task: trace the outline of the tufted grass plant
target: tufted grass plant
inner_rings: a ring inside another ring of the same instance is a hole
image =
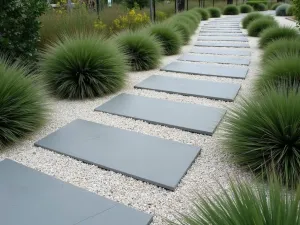
[[[281,2],[279,3],[274,3],[276,4],[272,5],[271,10],[276,10],[276,8],[282,4],[284,3]]]
[[[162,57],[163,52],[163,48],[161,44],[157,38],[152,35],[146,32],[124,32],[115,37],[115,41],[120,45],[124,52],[128,57],[128,61],[132,71],[144,71],[153,69],[157,68],[160,64],[160,60]]]
[[[247,27],[248,35],[254,37],[258,37],[261,33],[263,31],[268,28],[274,27],[278,27],[278,23],[273,19],[271,17],[265,16],[261,18],[259,18],[251,22]]]
[[[271,27],[261,32],[261,33],[259,41],[259,47],[262,48],[266,47],[269,43],[276,41],[274,40],[283,39],[295,39],[299,38],[299,33],[296,29],[288,27]]]
[[[239,12],[239,8],[237,6],[233,5],[229,5],[225,7],[223,13],[225,15],[237,15],[241,12]]]
[[[73,36],[66,35],[60,40],[51,44],[41,55],[41,60],[40,67],[50,90],[53,94],[55,96],[62,99],[81,99],[99,97],[119,91],[124,86],[126,79],[126,73],[128,69],[125,56],[121,51],[119,47],[110,41],[102,39],[95,35],[87,34],[77,34]]]
[[[251,22],[264,16],[263,15],[263,14],[255,12],[251,12],[253,13],[250,13],[246,16],[243,18],[242,22],[242,26],[245,30]]]
[[[243,13],[249,13],[253,11],[254,10],[252,6],[245,4],[244,4],[240,6],[240,12]]]
[[[286,13],[287,9],[291,6],[288,4],[283,4],[279,5],[276,9],[276,16],[287,16]]]
[[[201,19],[204,20],[208,20],[210,17],[209,11],[205,9],[201,8],[197,8],[199,7],[192,9],[195,10],[201,15]]]
[[[45,94],[46,94],[41,83],[39,74],[32,74],[30,71],[31,68],[23,65],[17,62],[12,63],[10,60],[1,55],[0,60],[0,134],[0,149],[9,145],[15,143],[28,136],[39,129],[45,122],[48,116]]]
[[[220,9],[215,7],[209,7],[211,8],[207,8],[208,12],[210,13],[210,17],[214,18],[218,18],[221,17],[222,13]]]

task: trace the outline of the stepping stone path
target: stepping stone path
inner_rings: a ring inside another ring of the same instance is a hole
[[[75,120],[35,143],[35,146],[41,147],[105,169],[114,171],[173,191],[200,152],[200,147],[193,146],[104,125],[83,120]],[[45,225],[64,224],[90,225],[95,224],[120,225],[126,224],[135,225],[149,225],[152,220],[152,216],[74,186],[17,163],[10,160],[0,161],[0,191],[2,215],[1,222],[6,225],[25,224],[41,224]],[[210,98],[214,100],[233,101],[239,92],[240,85],[228,82],[221,82],[173,77],[173,72],[180,74],[190,74],[240,79],[245,79],[248,69],[250,52],[247,38],[239,26],[242,16],[232,16],[224,18],[215,19],[202,26],[195,46],[189,51],[194,54],[184,54],[177,60],[162,68],[169,76],[154,75],[135,85],[136,88],[187,96]],[[157,125],[161,125],[206,135],[213,135],[226,112],[223,108],[210,107],[198,104],[193,104],[126,94],[120,94],[95,109],[97,111],[127,117]]]

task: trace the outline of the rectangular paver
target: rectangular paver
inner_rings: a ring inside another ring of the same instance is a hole
[[[248,42],[248,39],[246,37],[236,36],[238,37],[234,36],[199,36],[198,40],[201,41],[233,41],[237,42],[235,41],[244,42]]]
[[[194,160],[200,152],[200,148],[180,143],[146,135],[135,132],[124,130],[95,123],[83,120],[76,120],[67,125],[34,144],[41,147],[63,154],[100,167],[106,169],[121,173],[135,178],[144,181],[163,187],[167,189],[174,190]]]
[[[194,53],[207,54],[224,55],[228,55],[245,56],[250,56],[251,54],[252,53],[248,50],[240,49],[226,48],[222,48],[204,47],[195,47],[191,49],[190,52]]]
[[[241,57],[225,56],[213,55],[209,55],[201,54],[203,55],[197,54],[184,54],[178,59],[183,61],[202,62],[215,63],[228,64],[245,65],[249,65],[250,63],[250,59],[245,57]]]
[[[249,44],[244,42],[223,42],[207,41],[199,41],[195,43],[195,46],[212,47],[226,47],[243,48],[250,48]]]
[[[226,110],[218,108],[210,107],[194,104],[174,102],[172,101],[158,99],[126,94],[120,94],[97,108],[94,110],[103,112],[145,121],[153,124],[162,125],[202,134],[212,135],[225,114]]]
[[[211,34],[218,33],[242,33],[242,31],[240,30],[230,30],[222,29],[224,30],[216,29],[200,29],[200,33],[213,33]]]
[[[185,73],[190,74],[198,75],[217,76],[221,77],[238,78],[243,79],[247,76],[248,68],[244,67],[236,67],[224,66],[205,64],[188,63],[182,62],[173,62],[161,69],[163,70],[171,72]]]
[[[245,37],[246,35],[242,33],[215,33],[205,32],[201,32],[200,34],[199,32],[199,37],[202,36],[231,36],[236,37],[240,36]]]
[[[0,195],[1,201],[0,206],[1,224],[6,225],[86,225],[94,225],[98,224],[113,225],[122,225],[126,224],[135,225],[149,225],[152,220],[152,216],[128,207],[72,185],[32,169],[7,159],[0,162]]]
[[[135,86],[135,88],[138,88],[159,91],[183,95],[190,96],[202,97],[221,100],[230,101],[234,100],[240,88],[239,84],[224,83],[207,81],[186,79],[162,76],[153,75]]]
[[[238,27],[218,27],[214,26],[210,27],[205,26],[200,29],[202,30],[212,30],[216,31],[214,30],[225,31],[240,31],[242,30]]]

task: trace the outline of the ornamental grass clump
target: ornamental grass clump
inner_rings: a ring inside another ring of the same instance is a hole
[[[47,117],[47,109],[46,105],[45,92],[44,92],[40,82],[40,76],[31,73],[30,68],[15,62],[14,64],[2,56],[0,59],[0,130],[0,149],[10,144],[14,143],[36,131],[43,125]]]
[[[287,9],[291,6],[288,4],[283,4],[279,5],[276,9],[276,16],[287,16],[286,13]]]
[[[224,128],[223,141],[225,150],[231,153],[233,160],[244,168],[253,172],[260,177],[264,176],[270,172],[275,174],[282,179],[285,185],[289,186],[299,182],[300,174],[300,93],[298,88],[289,88],[284,85],[283,86],[274,88],[269,88],[265,90],[260,94],[249,99],[245,99],[241,101],[239,106],[229,110]]]
[[[281,183],[276,180],[270,180],[268,185],[263,185],[256,182],[253,183],[239,180],[231,180],[229,188],[224,187],[220,185],[221,192],[219,193],[212,192],[211,197],[207,194],[202,195],[198,194],[193,202],[192,207],[189,213],[176,215],[176,221],[168,223],[172,225],[255,225],[300,225],[300,185],[297,185],[296,190],[292,192],[281,187]],[[211,193],[211,189],[207,192]]]
[[[174,26],[170,26],[170,24],[166,23],[162,23],[160,24],[156,24],[148,28],[151,35],[154,35],[161,44],[165,55],[171,55],[178,54],[180,50],[181,45],[183,44],[183,40],[181,35]]]
[[[118,46],[110,41],[102,39],[95,35],[87,35],[79,34],[71,37],[69,36],[65,36],[60,40],[51,44],[41,55],[41,61],[40,66],[50,91],[57,97],[63,99],[81,99],[99,97],[119,91],[124,86],[126,79],[126,73],[128,69],[125,55],[123,54]]]
[[[279,88],[283,85],[289,86],[287,88],[300,88],[300,76],[299,55],[287,54],[282,54],[275,57],[269,59],[267,63],[263,65],[262,71],[260,75],[256,81],[255,86],[257,92],[264,92],[265,89],[270,87]]]
[[[269,43],[273,42],[279,39],[295,39],[299,38],[299,33],[296,29],[288,27],[271,27],[261,32],[261,33],[259,41],[259,47],[262,48],[266,47]]]
[[[197,11],[201,16],[201,19],[204,20],[208,20],[210,17],[209,11],[205,9],[201,8],[194,8],[193,10]]]
[[[261,13],[253,12],[249,14],[243,18],[242,22],[242,26],[245,30],[251,22],[264,16]]]
[[[244,4],[240,6],[240,12],[243,13],[249,13],[253,11],[254,10],[252,6],[245,4]]]
[[[248,35],[254,37],[258,37],[261,33],[264,30],[271,27],[278,27],[278,23],[271,17],[267,16],[263,16],[265,17],[259,18],[251,22],[247,27]]]
[[[281,40],[276,40],[268,45],[264,50],[264,52],[262,56],[262,61],[264,64],[268,64],[268,61],[271,59],[276,58],[280,58],[283,56],[292,56],[299,57],[300,59],[300,43],[299,39],[279,39]]]
[[[239,13],[239,8],[237,6],[231,5],[229,5],[225,7],[223,13],[225,15],[238,15]]]
[[[207,9],[210,14],[210,17],[215,18],[221,17],[222,14],[220,9],[215,7],[211,7]]]
[[[163,48],[158,39],[152,35],[147,32],[125,32],[118,35],[115,39],[117,44],[120,45],[126,55],[127,55],[129,64],[131,68],[131,70],[136,71],[142,71],[149,70],[157,68],[160,64],[160,60],[162,56],[163,52]]]
[[[272,5],[271,10],[276,10],[278,6],[279,6],[284,3],[274,3],[276,4]]]
[[[180,33],[184,44],[188,43],[193,32],[193,31],[190,26],[183,21],[179,19],[174,19],[170,22],[170,26],[173,26],[176,30],[176,31]]]

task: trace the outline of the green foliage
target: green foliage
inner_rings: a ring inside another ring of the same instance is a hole
[[[188,43],[193,32],[191,29],[191,28],[185,21],[181,20],[176,17],[176,19],[172,19],[170,23],[170,25],[174,27],[181,35],[181,36],[183,39],[184,44]]]
[[[208,20],[210,18],[210,14],[209,13],[206,9],[200,8],[197,7],[197,8],[192,9],[195,10],[200,14],[201,14],[202,21],[203,20]]]
[[[149,1],[147,0],[125,0],[126,6],[130,9],[132,9],[136,7],[137,6],[141,9],[145,7],[149,6]]]
[[[211,7],[207,9],[210,14],[210,17],[215,18],[217,18],[221,16],[221,14],[222,14],[220,9],[215,7]]]
[[[239,13],[239,8],[237,6],[231,5],[229,5],[225,7],[223,13],[225,15],[238,15]]]
[[[295,17],[298,22],[297,23],[298,28],[300,28],[300,0],[293,0],[294,8],[293,13]]]
[[[263,57],[262,55],[262,60],[264,64],[267,64],[270,59],[275,58],[281,58],[281,57],[286,55],[291,56],[296,56],[300,58],[300,43],[299,39],[290,39],[288,40],[284,39],[280,39],[282,40],[277,40],[269,44],[264,50]]]
[[[30,68],[23,66],[18,62],[12,63],[2,57],[0,59],[0,136],[0,149],[5,146],[14,143],[35,131],[43,125],[47,116],[47,111],[45,103],[45,96],[40,85],[39,85],[37,76],[29,73]],[[26,75],[30,74],[30,77]]]
[[[171,55],[178,54],[180,50],[180,48],[183,43],[182,37],[180,32],[176,31],[178,30],[173,26],[167,23],[164,23],[160,24],[156,24],[150,27],[149,30],[150,34],[155,36],[159,41],[161,44],[163,48],[165,56],[166,55]]]
[[[243,167],[252,171],[260,176],[272,171],[281,178],[286,185],[291,185],[299,182],[300,174],[300,93],[297,89],[288,89],[285,86],[281,88],[267,89],[262,96],[258,95],[248,100],[244,99],[239,106],[229,111],[227,115],[227,121],[224,128],[224,145],[226,150],[232,154],[234,160]]]
[[[279,39],[295,39],[299,38],[299,33],[296,29],[287,27],[271,27],[261,32],[259,43],[259,47],[262,48],[266,47],[269,43]]]
[[[265,16],[261,18],[259,18],[253,21],[249,24],[247,28],[248,34],[249,36],[258,37],[262,31],[268,28],[273,27],[278,27],[278,23],[271,17]]]
[[[60,40],[51,44],[41,56],[41,61],[40,66],[50,91],[56,96],[63,99],[81,99],[99,97],[116,92],[124,86],[126,78],[126,72],[128,68],[124,54],[122,54],[119,48],[112,42],[103,40],[97,36],[84,34],[78,34],[73,37],[65,36]]]
[[[295,6],[294,5],[290,5],[286,10],[286,15],[289,16],[293,16],[293,12],[295,8]]]
[[[283,3],[280,2],[278,3],[274,3],[276,4],[272,5],[271,9],[273,10],[277,10],[275,9]]]
[[[255,11],[263,11],[267,10],[267,1],[255,1],[251,0],[253,1],[247,1],[247,3],[245,3],[253,7]]]
[[[290,192],[286,189],[282,189],[280,181],[270,180],[268,186],[266,186],[256,182],[254,184],[249,182],[238,180],[232,180],[228,189],[220,185],[221,193],[218,194],[213,192],[211,197],[208,193],[203,196],[197,195],[189,214],[181,214],[176,216],[177,220],[175,223],[171,222],[169,223],[173,225],[245,225],[300,225],[300,188],[299,184],[294,192]],[[211,189],[207,191],[211,194]]]
[[[175,16],[173,20],[172,18],[172,23],[182,23],[182,22],[188,27],[190,32],[189,37],[192,35],[197,28],[198,27],[198,23],[194,20],[196,19],[191,19],[190,17],[186,16],[186,14],[181,13],[182,15]]]
[[[268,9],[266,4],[260,3],[258,3],[255,8],[256,11],[266,11]]]
[[[267,63],[264,65],[263,70],[260,75],[256,81],[256,86],[257,91],[262,91],[265,89],[272,87],[280,88],[283,85],[287,86],[290,88],[300,88],[300,72],[299,59],[299,55],[291,54],[292,55],[286,54],[269,59]]]
[[[240,6],[240,12],[243,13],[249,13],[253,11],[254,10],[252,6],[245,4],[244,4]]]
[[[125,32],[117,36],[116,39],[117,43],[123,48],[125,54],[128,55],[129,63],[133,71],[141,71],[154,69],[159,66],[161,57],[163,53],[163,49],[159,41],[155,37],[150,35],[146,32]]]
[[[276,16],[286,16],[286,13],[287,9],[291,6],[288,4],[283,4],[279,5],[276,9]]]
[[[0,17],[0,51],[10,55],[13,57],[20,57],[24,58],[31,59],[35,56],[37,49],[37,44],[39,40],[39,35],[40,23],[37,18],[44,12],[47,6],[45,0],[28,0],[24,1],[20,0],[6,0],[1,2]]]
[[[261,13],[253,12],[249,14],[243,18],[242,23],[243,28],[246,29],[251,22],[264,16]]]

